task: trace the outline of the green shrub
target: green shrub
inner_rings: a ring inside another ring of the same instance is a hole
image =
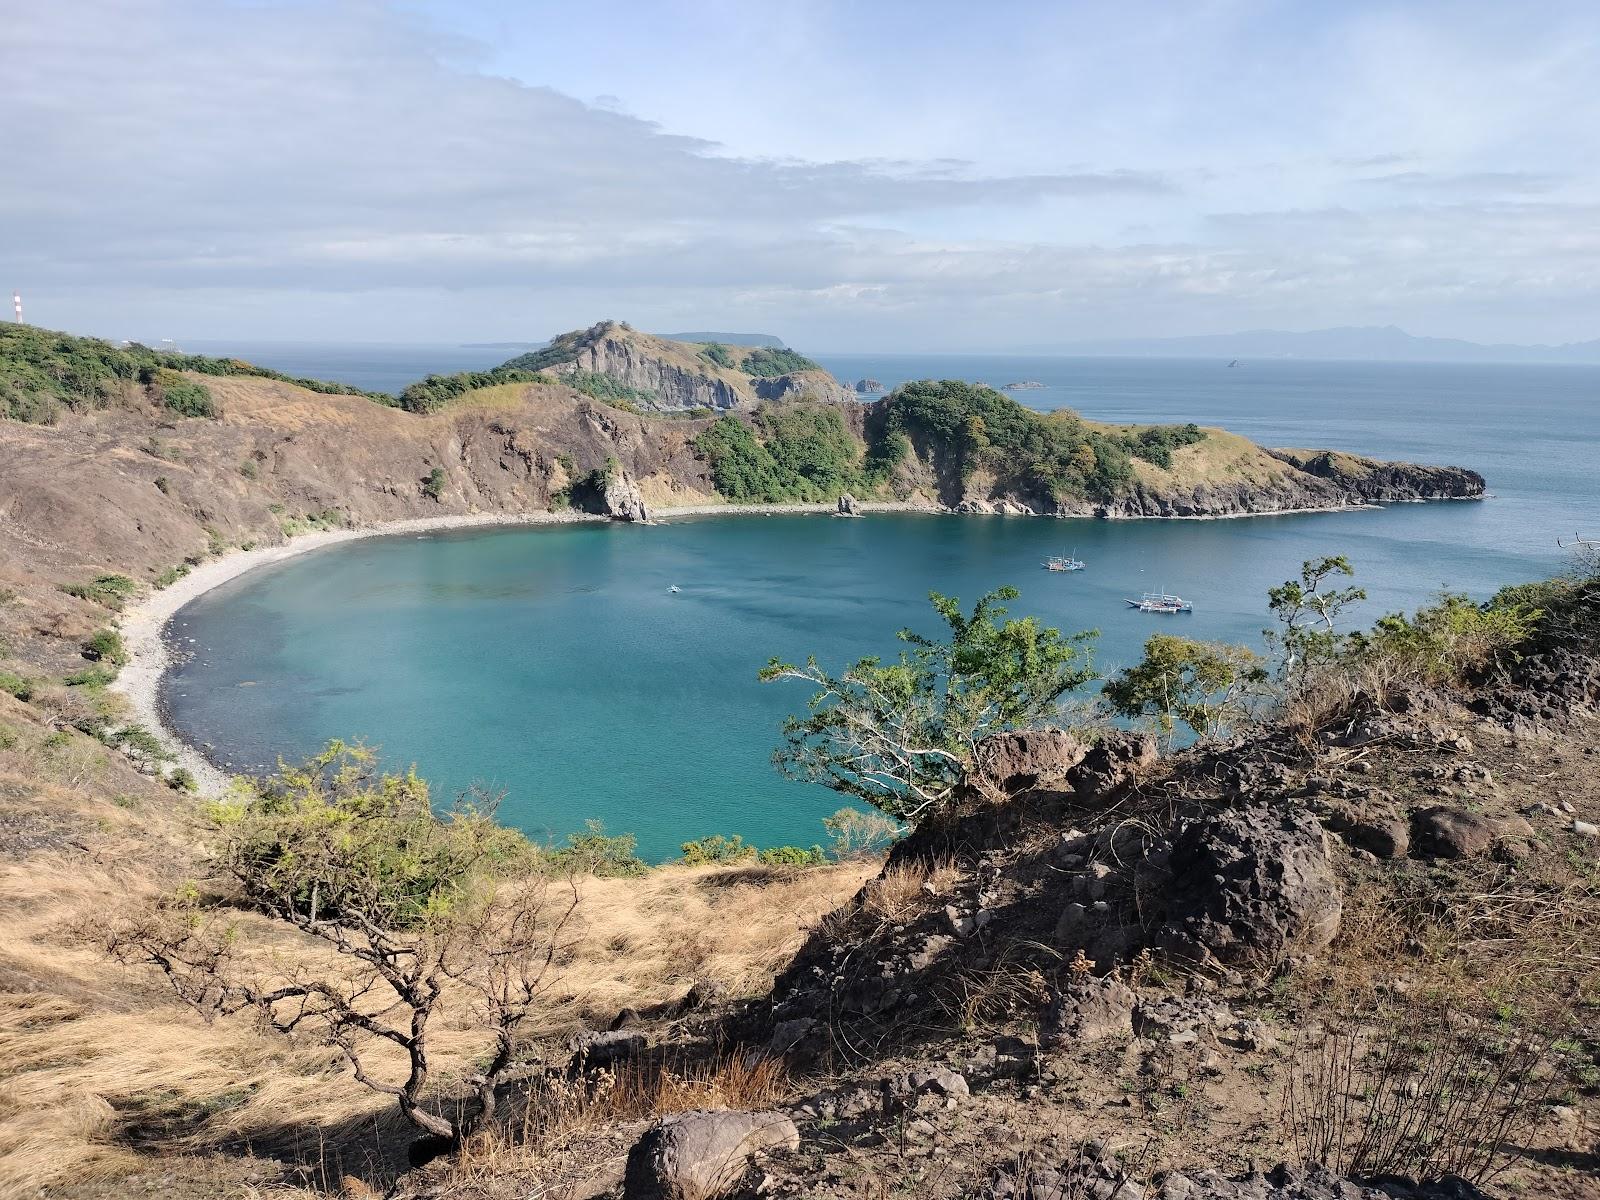
[[[465,372],[448,375],[430,375],[402,390],[397,399],[397,406],[410,412],[428,414],[442,410],[455,400],[475,390],[510,383],[551,383],[550,377],[536,371],[519,369],[507,364],[489,371]]]
[[[1193,423],[1182,426],[1155,426],[1124,435],[1123,441],[1131,455],[1165,469],[1171,466],[1173,450],[1202,441],[1207,437],[1206,432]]]
[[[1483,670],[1533,636],[1545,612],[1528,604],[1521,593],[1512,592],[1481,606],[1462,594],[1444,593],[1437,604],[1420,609],[1414,615],[1390,614],[1379,619],[1370,632],[1352,635],[1349,654],[1356,657],[1384,659],[1432,683],[1461,682],[1473,673]]]
[[[118,673],[117,669],[101,664],[97,664],[67,675],[62,682],[69,687],[81,687],[90,691],[102,689],[114,681]]]
[[[858,444],[837,409],[827,406],[785,405],[764,406],[754,417],[755,430],[734,416],[724,415],[696,437],[692,444],[697,454],[709,464],[714,485],[719,493],[738,503],[818,502],[835,499],[841,492],[864,484]]]
[[[756,857],[757,851],[755,847],[745,844],[741,835],[735,834],[731,838],[718,834],[681,844],[683,862],[690,865],[731,864],[749,861]]]
[[[115,611],[121,609],[137,590],[137,584],[131,578],[117,574],[104,574],[87,583],[60,584],[60,590],[69,595],[100,604]]]
[[[168,750],[159,737],[144,726],[135,724],[124,727],[109,735],[106,741],[112,746],[122,748],[137,757],[154,764],[163,764],[173,761],[175,756]]]
[[[240,475],[246,479],[253,481],[257,479],[259,473],[255,461],[247,460],[238,467]]]
[[[124,640],[118,631],[110,628],[105,628],[98,631],[84,643],[82,649],[84,657],[92,661],[103,662],[119,667],[129,662],[129,655]]]
[[[633,388],[606,375],[583,371],[572,371],[562,374],[561,380],[583,394],[607,404],[637,413],[643,408],[653,407],[657,400],[656,392]]]
[[[775,377],[796,372],[822,369],[819,364],[788,348],[768,347],[756,347],[746,352],[740,367],[745,373],[755,377]]]
[[[700,351],[701,356],[722,367],[732,367],[734,364],[727,348],[719,343],[712,342],[705,345]]]
[[[154,587],[158,589],[164,589],[188,574],[191,568],[186,564],[178,564],[160,573],[153,582]]]
[[[152,387],[152,392],[165,408],[183,417],[215,419],[221,416],[221,410],[216,404],[209,390],[204,384],[187,380],[173,372],[164,371],[159,373],[157,381]]]
[[[606,836],[602,822],[586,821],[586,833],[570,835],[565,846],[552,851],[548,856],[548,864],[557,870],[591,874],[600,877],[638,877],[648,872],[649,866],[636,854],[637,842],[633,834]]]
[[[0,670],[0,692],[4,692],[9,694],[19,701],[27,702],[32,699],[36,691],[36,684],[33,680],[14,672]]]
[[[1105,683],[1101,696],[1111,712],[1118,716],[1153,719],[1161,732],[1170,739],[1179,720],[1198,737],[1227,734],[1250,718],[1265,694],[1268,675],[1260,657],[1244,646],[1208,643],[1171,635],[1157,634],[1147,640],[1141,662],[1118,673]]]
[[[167,775],[167,784],[175,790],[193,794],[198,790],[198,783],[193,773],[183,767],[176,767]]]
[[[447,478],[446,474],[441,467],[435,466],[423,481],[421,489],[423,495],[435,501],[440,501],[442,497]]]
[[[164,495],[170,495],[171,487],[168,477],[164,476],[155,477],[154,486]]]
[[[787,845],[763,849],[759,855],[759,860],[762,865],[777,866],[810,867],[826,865],[829,861],[827,856],[819,845],[803,848],[791,845]]]

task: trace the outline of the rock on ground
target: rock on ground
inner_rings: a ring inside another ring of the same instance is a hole
[[[1258,807],[1208,813],[1179,825],[1162,872],[1157,859],[1148,860],[1141,886],[1166,899],[1166,917],[1153,939],[1159,949],[1199,962],[1213,960],[1229,966],[1269,966],[1325,948],[1337,934],[1342,911],[1341,893],[1321,825],[1309,813]]]
[[[745,1177],[756,1154],[769,1149],[798,1150],[799,1134],[792,1120],[780,1113],[695,1110],[665,1118],[645,1134],[629,1153],[625,1171],[624,1200],[706,1200],[730,1190]]]

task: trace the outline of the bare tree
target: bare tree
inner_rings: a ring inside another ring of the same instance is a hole
[[[334,742],[322,755],[252,787],[243,797],[214,809],[220,837],[212,862],[236,887],[235,901],[294,929],[314,944],[303,958],[262,964],[243,947],[237,917],[223,906],[206,907],[191,893],[154,906],[112,932],[109,949],[123,963],[150,965],[162,972],[178,996],[210,1021],[250,1009],[279,1034],[309,1033],[338,1048],[362,1085],[394,1098],[404,1116],[424,1132],[453,1144],[496,1112],[496,1088],[517,1075],[518,1032],[534,1011],[549,980],[580,898],[574,880],[546,876],[526,840],[492,821],[493,799],[433,813],[425,784],[413,774],[378,776],[366,750]],[[494,1044],[488,1065],[472,1078],[479,1109],[465,1117],[443,1116],[425,1106],[430,1070],[430,1028],[447,1002],[469,1004]],[[403,1067],[378,1063],[378,1049],[388,1046],[403,1054]]]

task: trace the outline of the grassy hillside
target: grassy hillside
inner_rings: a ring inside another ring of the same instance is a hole
[[[156,350],[134,342],[123,345],[21,325],[0,325],[0,418],[43,424],[53,423],[62,412],[101,409],[142,394],[180,416],[216,416],[217,406],[205,383],[183,379],[184,372],[220,377],[243,376],[285,381],[315,392],[364,396],[383,403],[393,403],[389,396],[335,383],[295,378],[242,361]]]

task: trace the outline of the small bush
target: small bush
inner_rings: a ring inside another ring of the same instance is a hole
[[[109,627],[97,632],[83,644],[83,655],[92,661],[103,662],[119,667],[129,662],[129,654],[125,643],[119,632]]]
[[[152,397],[170,411],[184,417],[216,419],[222,414],[208,388],[203,384],[186,379],[179,372],[163,368],[147,368],[141,372],[141,381],[145,383]]]
[[[569,835],[567,845],[550,852],[548,863],[557,870],[592,874],[599,877],[638,877],[648,872],[649,867],[636,853],[637,841],[633,834],[610,836],[605,834],[603,823],[588,820],[585,833]]]
[[[720,343],[711,342],[705,345],[700,351],[700,355],[709,361],[723,367],[733,367],[733,361],[728,349]]]
[[[170,495],[171,491],[171,485],[167,476],[159,476],[153,481],[156,488],[164,495]]]
[[[255,462],[247,460],[238,467],[239,474],[247,480],[256,480],[258,477],[258,469]]]
[[[104,665],[98,664],[67,675],[62,682],[69,687],[80,687],[91,691],[104,688],[116,679],[118,673],[116,669]]]
[[[187,793],[195,793],[198,789],[198,784],[194,774],[184,767],[175,767],[167,777],[167,784],[175,790]]]
[[[125,750],[134,756],[155,764],[161,764],[173,761],[175,756],[170,752],[156,735],[142,725],[129,725],[109,735],[107,739],[108,744]]]
[[[8,671],[0,671],[0,692],[4,692],[9,694],[19,701],[26,702],[31,700],[36,690],[36,685],[34,681],[20,674]]]
[[[178,564],[164,571],[156,577],[153,582],[156,589],[163,589],[171,585],[189,573],[190,567],[186,564]]]
[[[732,864],[753,860],[757,855],[756,848],[745,843],[741,835],[735,834],[731,838],[717,834],[681,844],[683,862],[689,865]]]
[[[778,866],[809,867],[826,865],[828,861],[827,855],[819,845],[803,848],[791,845],[787,845],[763,849],[759,855],[759,860],[763,865]]]
[[[423,495],[437,502],[441,500],[447,479],[445,472],[441,467],[435,466],[422,483],[421,490]]]
[[[104,574],[87,583],[74,583],[59,585],[63,593],[102,605],[113,610],[120,610],[138,589],[134,579],[118,574]]]

